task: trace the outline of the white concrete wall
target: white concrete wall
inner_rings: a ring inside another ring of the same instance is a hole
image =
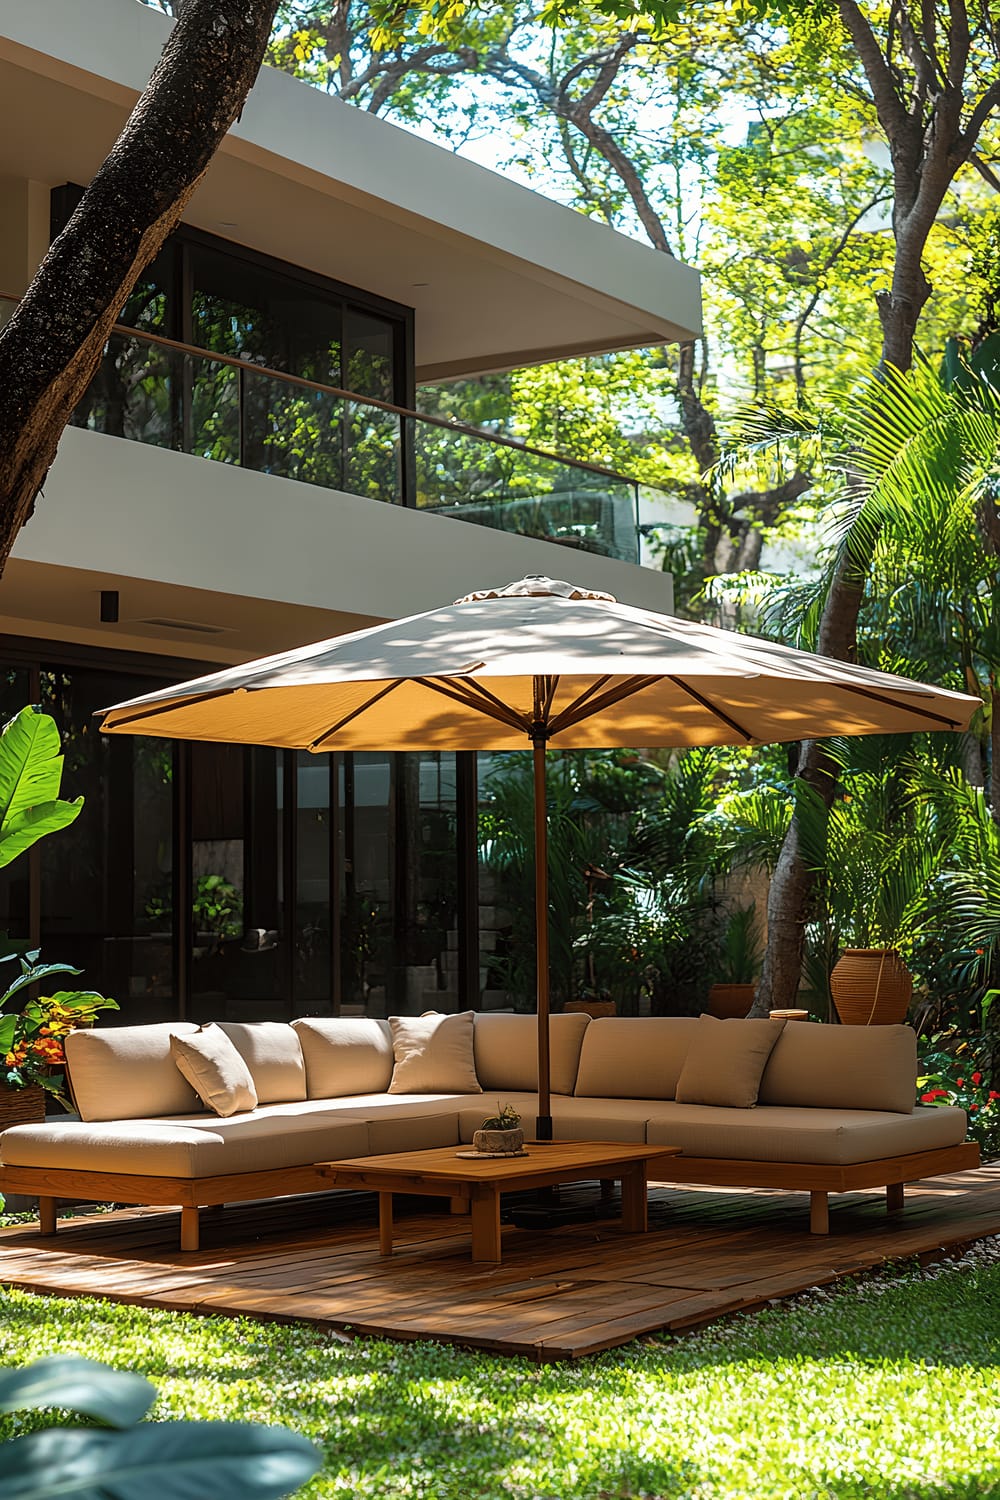
[[[397,617],[437,605],[477,588],[499,585],[532,573],[545,573],[611,592],[627,603],[668,611],[672,608],[671,579],[662,573],[470,524],[72,428],[67,430],[33,517],[19,536],[13,555],[16,559],[235,595],[381,618]]]

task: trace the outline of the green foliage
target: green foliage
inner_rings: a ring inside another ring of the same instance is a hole
[[[22,955],[7,955],[0,963],[17,961],[20,971],[0,999],[0,1079],[9,1089],[39,1085],[69,1108],[70,1104],[64,1089],[64,1075],[60,1070],[64,1063],[63,1038],[75,1028],[93,1026],[99,1010],[119,1008],[116,1002],[94,991],[61,990],[52,995],[29,999],[20,1012],[9,1012],[6,1008],[11,998],[56,973],[79,974],[81,970],[62,964],[40,964],[38,949]]]
[[[840,1285],[680,1336],[653,1336],[594,1357],[554,1365],[425,1342],[401,1343],[329,1335],[316,1327],[183,1315],[84,1299],[43,1299],[10,1290],[2,1295],[2,1318],[8,1362],[59,1350],[105,1357],[156,1381],[160,1419],[206,1418],[287,1424],[311,1437],[323,1453],[323,1470],[304,1488],[302,1500],[524,1500],[539,1496],[592,1500],[597,1496],[761,1500],[996,1500],[1000,1493],[1000,1348],[996,1310],[1000,1302],[1000,1270],[989,1242],[958,1265],[890,1267],[874,1278]]]
[[[70,802],[59,798],[63,761],[58,730],[53,719],[36,707],[24,708],[6,724],[0,736],[0,866],[7,865],[45,835],[67,826],[78,816],[83,804],[82,797]]]
[[[485,1130],[508,1130],[517,1128],[521,1120],[521,1116],[511,1103],[500,1105],[498,1101],[498,1109],[495,1115],[483,1120],[481,1128]]]
[[[719,953],[715,974],[716,982],[733,984],[752,983],[758,978],[763,957],[762,929],[754,903],[747,907],[740,907],[731,912],[726,922],[721,949]]]
[[[54,1500],[58,1496],[89,1500],[105,1495],[120,1500],[144,1500],[152,1492],[161,1500],[195,1500],[232,1494],[248,1500],[279,1500],[309,1479],[320,1465],[317,1451],[309,1441],[284,1428],[225,1422],[140,1422],[157,1395],[153,1386],[141,1377],[73,1356],[54,1356],[22,1369],[0,1371],[0,1412],[46,1411],[46,1426],[4,1442],[0,1459],[0,1495],[21,1500]],[[49,1408],[103,1423],[103,1428],[64,1425]]]
[[[963,1040],[959,1055],[947,1050],[930,1050],[922,1053],[917,1085],[921,1103],[934,1106],[956,1106],[967,1111],[969,1137],[979,1143],[984,1159],[991,1160],[1000,1155],[1000,1093],[991,1087],[991,1074],[984,1070],[992,1063],[992,1046],[989,1038],[981,1036]]]

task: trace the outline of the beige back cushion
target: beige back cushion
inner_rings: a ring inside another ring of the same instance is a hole
[[[760,1084],[759,1103],[795,1106],[880,1110],[911,1114],[915,1105],[917,1068],[916,1034],[906,1025],[855,1026],[789,1021],[771,1055]]]
[[[390,1017],[389,1022],[393,1041],[394,1067],[388,1092],[407,1094],[432,1093],[478,1093],[482,1090],[475,1071],[473,1036],[473,1011],[444,1015],[435,1013],[418,1017]]]
[[[305,1066],[298,1036],[291,1025],[281,1022],[262,1022],[244,1023],[220,1022],[220,1027],[233,1043],[246,1063],[252,1077],[258,1100],[262,1104],[305,1100],[307,1096]]]
[[[349,1016],[345,1018],[305,1018],[294,1021],[292,1025],[298,1036],[305,1064],[308,1093],[309,1098],[331,1098],[387,1091],[392,1077],[393,1057],[391,1034],[387,1021]]]
[[[584,1037],[575,1091],[578,1097],[654,1099],[674,1099],[677,1082],[690,1042],[698,1023],[695,1017],[610,1017],[593,1020]]]
[[[703,1014],[698,1020],[677,1084],[676,1099],[678,1103],[696,1104],[749,1109],[757,1103],[760,1083],[764,1068],[786,1023],[784,1019],[720,1019]]]
[[[485,1092],[532,1092],[538,1087],[538,1028],[536,1015],[522,1015],[477,1013],[474,1028],[476,1074]],[[591,1022],[587,1014],[559,1014],[550,1017],[550,1088],[554,1094],[571,1095],[574,1089],[582,1044]]]
[[[250,1072],[240,1053],[218,1025],[209,1022],[190,1035],[171,1037],[171,1051],[178,1069],[190,1083],[206,1106],[222,1117],[252,1111],[257,1106],[257,1096]]]
[[[128,1027],[112,1027],[74,1031],[65,1038],[65,1052],[74,1101],[81,1118],[86,1121],[120,1120],[195,1113],[204,1109],[200,1098],[176,1067],[171,1051],[171,1036],[193,1034],[198,1028],[191,1022],[170,1022]]]

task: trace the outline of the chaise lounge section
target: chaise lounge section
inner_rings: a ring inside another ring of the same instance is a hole
[[[67,1039],[68,1070],[79,1118],[10,1127],[0,1138],[0,1191],[38,1196],[42,1232],[55,1232],[57,1200],[181,1206],[181,1248],[198,1249],[200,1207],[330,1189],[325,1163],[366,1155],[464,1145],[499,1101],[513,1104],[529,1124],[536,1110],[536,1024],[534,1016],[466,1012],[460,1015],[382,1020],[337,1017],[199,1027],[183,1022],[76,1032]],[[554,1133],[558,1139],[647,1143],[682,1149],[650,1163],[651,1181],[779,1188],[810,1193],[812,1232],[828,1233],[828,1193],[885,1186],[889,1211],[902,1208],[904,1183],[979,1165],[979,1147],[967,1140],[963,1110],[916,1105],[916,1036],[906,1026],[844,1027],[797,1021],[718,1021],[710,1017],[600,1018],[561,1014],[550,1019]],[[254,1106],[222,1116],[194,1089],[178,1063],[178,1048],[199,1049],[211,1039],[249,1084]]]

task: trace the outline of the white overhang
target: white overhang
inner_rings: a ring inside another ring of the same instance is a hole
[[[621,348],[648,346],[696,336],[701,328],[699,277],[694,269],[418,137],[272,69],[263,69],[239,123],[231,131],[184,216],[187,223],[415,309],[417,380],[430,380]],[[54,184],[89,181],[113,142],[158,58],[172,22],[135,0],[0,0],[0,175]]]

